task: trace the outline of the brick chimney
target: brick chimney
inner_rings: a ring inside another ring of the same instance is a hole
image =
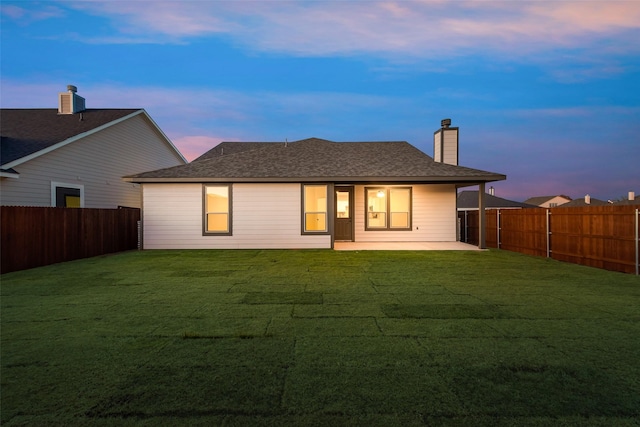
[[[451,127],[451,119],[443,119],[441,122],[441,128],[434,133],[434,161],[447,164],[458,165],[458,147],[459,131],[458,127]]]

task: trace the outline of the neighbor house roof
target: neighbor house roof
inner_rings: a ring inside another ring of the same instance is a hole
[[[7,170],[25,161],[83,137],[136,115],[141,114],[148,118],[171,146],[175,149],[173,145],[147,114],[144,109],[87,109],[75,114],[58,114],[58,109],[0,109],[1,163],[3,169]]]
[[[524,203],[530,204],[534,205],[539,206],[557,197],[565,198],[568,202],[572,199],[570,197],[563,195],[553,195],[551,196],[540,196],[534,197],[527,199]]]
[[[613,204],[618,205],[640,205],[640,194],[639,196],[635,196],[632,200],[626,199],[615,201],[614,200]]]
[[[610,203],[591,197],[590,199],[590,203],[586,203],[585,198],[580,198],[574,199],[569,202],[562,204],[561,207],[573,207],[596,206],[602,206],[607,205]]]
[[[485,208],[536,208],[538,206],[506,199],[491,195],[492,194],[485,194]],[[462,191],[458,194],[457,201],[457,208],[461,210],[465,210],[478,209],[478,191]]]
[[[504,180],[506,175],[437,162],[427,155],[405,141],[379,142],[335,142],[314,138],[287,143],[224,142],[189,164],[125,177],[128,182],[222,182],[226,181],[241,182],[264,182],[335,181],[367,182],[372,180],[394,182],[486,182]]]

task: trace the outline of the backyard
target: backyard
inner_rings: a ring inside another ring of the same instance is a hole
[[[503,251],[381,251],[279,250],[193,251],[130,251],[1,275],[1,425],[76,425],[89,426],[130,425],[329,426],[498,425],[637,426],[640,421],[640,277]]]

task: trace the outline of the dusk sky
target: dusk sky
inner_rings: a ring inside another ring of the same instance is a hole
[[[444,117],[460,128],[460,165],[506,174],[508,180],[493,184],[497,196],[519,201],[535,196],[564,194],[577,199],[587,194],[603,200],[625,197],[630,190],[640,194],[640,1],[135,1],[1,1],[1,108],[57,108],[57,96],[69,84],[76,85],[88,108],[144,108],[189,161],[223,141],[292,141],[312,137],[338,141],[407,141],[433,156],[433,135]]]

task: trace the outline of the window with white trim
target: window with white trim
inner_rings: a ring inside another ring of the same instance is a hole
[[[51,182],[51,206],[56,207],[69,207],[80,208],[84,207],[84,185],[62,183],[58,182]]]

